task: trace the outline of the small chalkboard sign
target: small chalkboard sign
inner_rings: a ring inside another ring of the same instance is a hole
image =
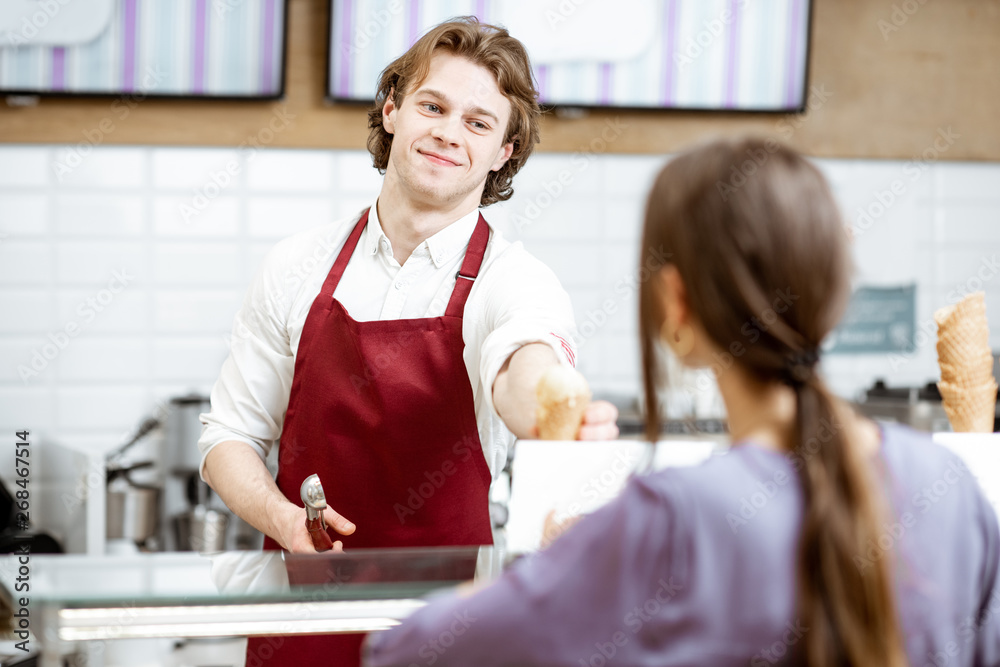
[[[840,354],[855,354],[915,351],[915,306],[916,284],[898,287],[859,287],[854,293],[841,323],[828,337],[823,346],[825,353]]]

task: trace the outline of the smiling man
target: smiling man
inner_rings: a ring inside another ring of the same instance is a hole
[[[385,180],[376,202],[358,215],[286,238],[265,259],[237,316],[231,350],[212,393],[212,411],[204,416],[202,475],[233,511],[266,534],[265,548],[305,552],[313,550],[298,492],[305,477],[318,473],[329,505],[324,517],[339,538],[334,548],[492,544],[488,503],[490,485],[502,469],[512,439],[535,435],[535,385],[546,367],[575,362],[574,325],[569,298],[549,269],[491,228],[478,209],[512,196],[512,180],[538,141],[538,107],[527,53],[506,31],[469,18],[438,25],[383,71],[370,119],[369,149]],[[249,641],[247,665],[348,665],[359,663],[360,635],[269,638]],[[581,439],[615,438],[617,412],[608,402],[593,403],[578,434]],[[277,479],[272,479],[262,461],[279,439]]]

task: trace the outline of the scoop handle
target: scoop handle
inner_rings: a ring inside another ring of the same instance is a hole
[[[313,545],[317,552],[321,552],[331,550],[333,546],[333,542],[326,529],[326,525],[322,513],[318,517],[310,519],[306,518],[306,527],[312,540]]]

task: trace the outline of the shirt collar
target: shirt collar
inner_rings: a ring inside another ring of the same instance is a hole
[[[478,220],[480,210],[474,209],[424,241],[418,248],[425,246],[430,257],[435,267],[439,268],[465,249],[469,242]],[[383,244],[387,252],[391,247],[391,242],[385,234],[378,219],[376,202],[371,206],[365,230],[364,250],[369,255],[375,255],[379,250],[379,246]]]

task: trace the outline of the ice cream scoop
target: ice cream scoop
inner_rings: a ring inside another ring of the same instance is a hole
[[[333,543],[328,533],[323,513],[327,506],[324,490],[317,474],[312,474],[305,479],[300,488],[300,496],[306,511],[306,527],[312,539],[314,548],[319,552],[332,549]]]

